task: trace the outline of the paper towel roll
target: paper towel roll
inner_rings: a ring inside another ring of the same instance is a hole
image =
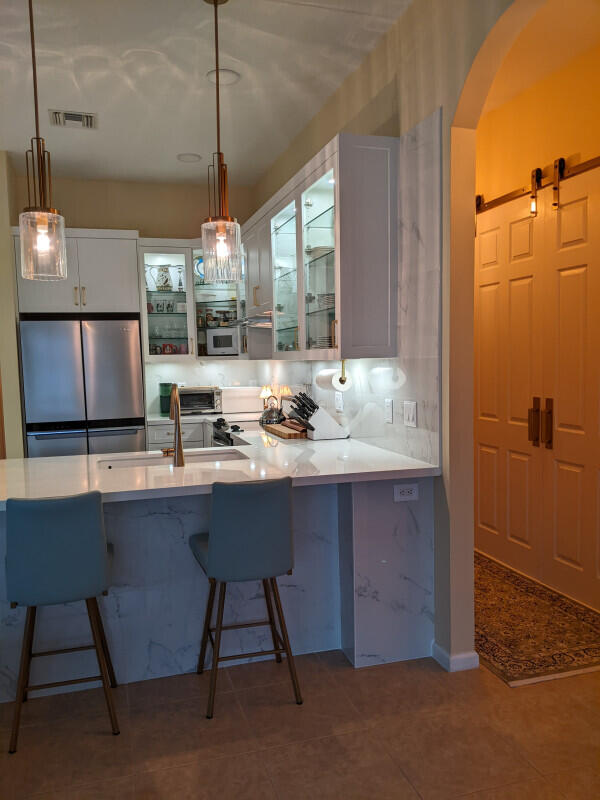
[[[346,371],[346,379],[344,383],[340,383],[341,374],[341,370],[331,369],[323,369],[317,375],[315,381],[320,388],[325,390],[345,392],[352,387],[352,379],[349,373]]]

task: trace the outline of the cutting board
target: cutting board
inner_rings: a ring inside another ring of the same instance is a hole
[[[299,432],[280,424],[266,424],[262,426],[266,432],[283,439],[306,439],[306,431]]]

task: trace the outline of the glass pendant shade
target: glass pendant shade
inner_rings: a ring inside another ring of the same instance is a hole
[[[204,273],[206,282],[237,282],[242,280],[242,253],[240,225],[235,221],[212,219],[204,222],[202,226],[202,242]]]
[[[60,214],[42,210],[24,210],[19,217],[19,223],[21,254],[21,273],[23,278],[34,280],[61,280],[67,278],[67,271],[64,218]]]

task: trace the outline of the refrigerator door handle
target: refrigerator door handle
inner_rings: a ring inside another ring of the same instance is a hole
[[[134,434],[141,430],[144,430],[144,426],[133,426],[135,427],[115,428],[107,428],[89,429],[89,436],[95,436],[99,435],[108,436],[127,435]]]
[[[77,435],[86,434],[85,428],[80,430],[56,431],[29,433],[28,432],[27,436],[37,439],[51,439],[66,438]]]

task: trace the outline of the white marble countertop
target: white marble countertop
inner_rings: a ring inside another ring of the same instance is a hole
[[[7,497],[32,498],[59,497],[99,489],[107,502],[209,493],[214,482],[239,482],[291,476],[294,486],[435,476],[441,474],[439,467],[354,439],[321,441],[297,440],[284,441],[260,432],[247,432],[235,447],[246,458],[229,461],[218,460],[225,455],[225,448],[186,449],[185,454],[214,453],[214,460],[195,464],[190,459],[184,467],[174,468],[169,458],[154,465],[118,467],[119,461],[144,457],[143,453],[88,455],[0,460],[0,510],[4,510]]]

